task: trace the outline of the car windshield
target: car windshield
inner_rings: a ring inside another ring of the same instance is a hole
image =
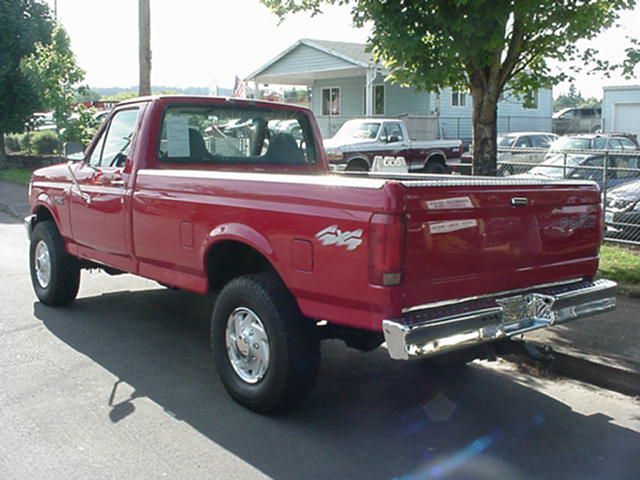
[[[376,122],[348,121],[339,129],[334,138],[353,139],[374,139],[377,137],[380,127],[380,123]]]
[[[592,140],[591,138],[579,137],[561,137],[552,144],[550,149],[554,150],[579,149],[590,149]]]
[[[512,146],[517,137],[513,136],[499,136],[497,140],[497,146],[500,147],[508,147]]]

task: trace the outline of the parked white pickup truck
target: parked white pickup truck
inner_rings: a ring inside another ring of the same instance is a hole
[[[401,120],[380,118],[351,119],[343,124],[334,137],[324,140],[324,146],[332,169],[340,171],[370,171],[375,156],[399,158],[403,157],[409,171],[428,173],[449,173],[454,165],[458,164],[463,151],[463,144],[461,140],[449,140],[415,141],[410,139],[405,125]]]

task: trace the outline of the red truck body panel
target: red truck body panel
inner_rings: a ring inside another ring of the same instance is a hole
[[[272,167],[266,173],[251,166],[218,167],[159,163],[157,153],[162,112],[170,104],[216,104],[230,100],[193,97],[148,99],[119,105],[114,112],[135,104],[142,107],[129,158],[123,168],[105,168],[97,172],[82,162],[45,168],[34,173],[30,200],[34,213],[45,208],[51,212],[72,255],[202,294],[210,289],[206,262],[211,249],[223,242],[239,242],[259,252],[276,270],[295,297],[303,313],[311,318],[380,332],[383,320],[401,317],[403,309],[424,303],[489,293],[568,279],[593,277],[596,272],[602,225],[598,186],[588,183],[519,183],[513,180],[466,180],[454,177],[422,175],[387,178],[379,176],[330,175],[317,124],[309,111],[292,106],[253,102],[257,106],[298,110],[308,116],[314,133],[317,162],[313,165]],[[385,286],[371,284],[372,252],[377,252],[371,233],[373,215],[386,217],[402,227],[401,235],[386,238],[383,250],[398,252],[402,273],[399,285]],[[78,193],[68,170],[72,168],[82,190]],[[525,198],[528,205],[513,205],[514,198]],[[85,153],[91,155],[93,143]]]

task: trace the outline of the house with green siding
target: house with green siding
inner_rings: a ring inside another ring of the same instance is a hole
[[[403,87],[387,81],[388,72],[381,64],[376,63],[364,44],[319,40],[301,39],[245,78],[249,82],[253,82],[255,89],[260,84],[307,86],[312,90],[311,107],[317,118],[323,135],[330,138],[347,119],[369,116],[403,117],[414,124],[421,122],[435,127],[419,130],[429,136],[441,138],[461,138],[468,141],[472,136],[472,103],[470,95],[447,88],[437,92],[422,92],[410,87]],[[523,99],[507,94],[500,101],[498,111],[498,132],[525,131],[551,131],[552,101],[552,90],[541,90],[533,93],[533,105],[527,109],[523,104]]]

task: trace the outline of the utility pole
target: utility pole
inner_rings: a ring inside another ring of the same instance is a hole
[[[139,95],[144,96],[151,95],[151,59],[150,36],[150,0],[139,0]]]

